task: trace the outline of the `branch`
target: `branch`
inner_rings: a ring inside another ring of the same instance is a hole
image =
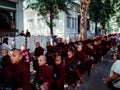
[[[87,11],[90,4],[91,0],[86,0],[85,7],[85,8]]]

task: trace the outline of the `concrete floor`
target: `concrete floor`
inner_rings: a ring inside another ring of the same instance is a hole
[[[112,63],[109,58],[110,58],[110,55],[109,54],[105,56],[103,60],[104,61],[99,62],[96,66],[96,68],[94,68],[91,70],[91,74],[89,77],[86,72],[83,77],[84,77],[84,80],[82,84],[81,83],[79,87],[77,87],[77,90],[111,90],[109,89],[108,89],[106,85],[103,83],[103,79],[108,77],[109,76],[110,68],[112,64]],[[32,67],[32,62],[31,64],[31,72],[34,73],[35,73]],[[34,76],[34,74],[32,74],[31,77],[32,79]],[[73,88],[70,89],[73,90]],[[66,84],[65,86],[67,86]]]
[[[110,68],[112,64],[112,63],[109,58],[110,58],[110,57],[109,53],[108,55],[106,55],[104,59],[102,60],[104,61],[99,62],[96,67],[97,68],[92,69],[91,71],[91,75],[88,77],[87,73],[84,74],[84,80],[83,84],[79,85],[81,86],[76,89],[79,90],[111,90],[109,89],[108,89],[106,85],[103,83],[103,79],[108,77],[109,75]]]

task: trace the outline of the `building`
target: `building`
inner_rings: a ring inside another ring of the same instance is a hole
[[[7,36],[12,36],[10,35],[14,33],[12,32],[16,32],[16,28],[18,30],[23,30],[23,0],[1,0],[0,3],[0,21],[1,19],[0,24],[0,37]],[[15,36],[15,33],[14,34]]]
[[[53,30],[54,30],[53,33],[55,35],[59,37],[65,38],[74,36],[74,35],[78,34],[78,12],[76,7],[77,6],[71,5],[68,7],[72,9],[68,12],[70,12],[70,15],[66,15],[64,12],[60,12],[59,15],[59,19],[54,20],[54,22],[56,25]],[[42,16],[38,16],[36,11],[35,11],[28,9],[29,10],[24,10],[24,30],[28,30],[27,29],[31,32],[31,34],[35,36],[39,35],[46,36],[50,36],[50,30],[45,21],[43,17]]]

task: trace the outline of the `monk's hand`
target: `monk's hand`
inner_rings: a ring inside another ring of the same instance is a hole
[[[77,61],[77,65],[80,65],[81,64],[80,60],[78,63]]]

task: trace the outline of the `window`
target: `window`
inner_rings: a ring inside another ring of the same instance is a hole
[[[67,16],[67,28],[77,29],[75,28],[77,28],[77,19],[72,17]]]
[[[72,26],[71,21],[71,17],[67,16],[67,27],[70,28],[71,28],[71,24]]]
[[[73,29],[75,25],[74,24],[74,18],[72,18],[72,27]]]
[[[74,21],[75,27],[76,30],[77,28],[77,21],[76,17]]]

